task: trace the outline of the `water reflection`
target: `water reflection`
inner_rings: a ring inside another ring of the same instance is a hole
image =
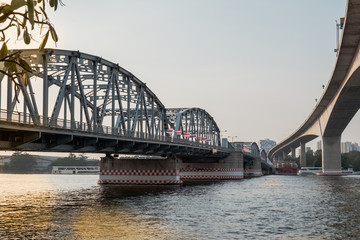
[[[192,185],[161,187],[100,186],[96,184],[97,176],[10,175],[0,175],[0,239],[205,239],[357,239],[360,234],[359,224],[360,220],[360,176],[338,177],[323,177],[272,176],[236,181],[227,181]]]
[[[55,215],[53,210],[55,206],[55,195],[45,192],[37,194],[33,193],[27,193],[23,195],[10,195],[6,196],[2,195],[0,209],[0,236],[11,239],[15,238],[26,239],[33,239],[42,238],[48,235],[49,232],[56,233],[58,227],[54,219]],[[51,237],[63,236],[63,234],[59,235],[55,234]]]
[[[109,185],[101,185],[100,188],[100,194],[103,199],[105,201],[109,199],[118,198],[120,199],[129,197],[142,196],[153,195],[166,194],[172,192],[177,189],[181,187],[180,186],[174,185],[168,185],[170,186],[162,185],[157,186],[127,185],[123,186]]]
[[[75,233],[77,239],[172,239],[172,233],[165,226],[161,225],[160,221],[155,217],[151,219],[145,219],[137,213],[132,212],[125,206],[119,206],[115,207],[95,208],[84,209],[84,211],[79,212],[72,222],[72,227]]]

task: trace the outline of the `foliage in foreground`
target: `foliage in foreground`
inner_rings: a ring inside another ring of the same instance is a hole
[[[54,42],[58,42],[58,37],[56,32],[48,17],[46,7],[49,6],[56,11],[59,3],[62,4],[61,0],[12,0],[10,4],[2,3],[0,5],[0,42],[3,42],[0,52],[0,73],[7,75],[12,80],[16,77],[22,77],[25,85],[27,84],[28,74],[32,71],[29,63],[22,58],[19,51],[11,52],[8,51],[7,43],[10,39],[8,36],[12,29],[16,30],[16,40],[22,39],[25,44],[30,44],[31,40],[35,40],[31,33],[35,28],[40,29],[40,33],[42,39],[39,47],[39,51],[45,48],[50,35]]]

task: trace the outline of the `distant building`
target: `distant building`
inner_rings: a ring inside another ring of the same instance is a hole
[[[310,148],[312,147],[305,147],[305,153],[309,153],[313,154],[314,153],[312,149]],[[301,149],[299,149],[301,148],[297,149],[297,153],[298,155],[296,156],[300,156],[301,154]]]
[[[317,143],[317,150],[321,150],[322,148],[322,143],[323,142],[319,141]]]
[[[347,153],[351,151],[360,151],[360,149],[359,144],[355,142],[356,143],[348,142],[341,142],[341,153]],[[317,143],[317,150],[321,150],[322,148],[322,143],[323,142],[319,141]]]
[[[360,151],[360,149],[358,143],[346,142],[342,142],[341,145],[341,153],[347,153],[351,151]]]
[[[259,147],[260,149],[264,149],[266,152],[267,153],[269,152],[271,148],[273,148],[276,144],[276,142],[272,140],[268,139],[263,139],[265,140],[260,140],[259,143]]]
[[[358,143],[353,143],[353,151],[360,151],[360,147],[359,147]]]

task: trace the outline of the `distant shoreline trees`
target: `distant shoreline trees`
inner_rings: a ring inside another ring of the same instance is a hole
[[[360,171],[360,152],[358,151],[352,151],[350,152],[341,154],[341,159],[342,169],[354,168],[352,169],[355,171]],[[307,166],[310,167],[322,167],[322,151],[318,149],[315,153],[312,151],[308,151],[306,154],[306,158]],[[298,165],[299,167],[300,165],[300,159],[298,156],[295,160]]]
[[[36,164],[36,161],[34,157],[27,153],[17,152],[15,152],[11,157],[9,163],[4,165],[4,172],[15,173],[25,173],[34,172],[33,168]]]
[[[90,161],[84,153],[77,156],[75,154],[71,153],[66,157],[59,158],[53,162],[46,168],[46,166],[43,170],[39,170],[38,161],[35,156],[33,156],[27,153],[15,152],[10,158],[10,162],[5,164],[4,166],[0,168],[0,172],[5,173],[13,173],[17,174],[30,173],[51,173],[52,166],[95,166],[99,165],[99,161],[96,160]]]
[[[77,157],[75,154],[71,153],[66,157],[60,158],[53,162],[50,166],[50,167],[55,166],[84,166],[88,165],[88,160],[87,162],[88,157],[83,154],[81,154]]]

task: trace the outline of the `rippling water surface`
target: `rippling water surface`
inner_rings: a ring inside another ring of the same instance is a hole
[[[266,176],[258,178],[172,187],[102,187],[96,184],[98,176],[92,175],[34,175],[0,174],[0,239],[313,239],[358,239],[360,235],[360,176],[332,177]]]

